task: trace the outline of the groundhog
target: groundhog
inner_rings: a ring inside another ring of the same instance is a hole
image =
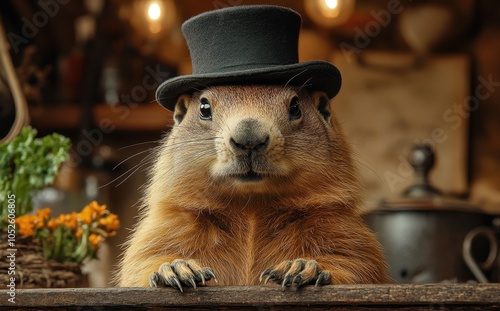
[[[170,286],[180,289],[205,285],[256,285],[271,282],[286,286],[369,283],[387,283],[386,264],[379,243],[362,221],[359,210],[360,192],[350,148],[331,112],[331,102],[324,93],[294,86],[252,85],[210,86],[195,93],[182,95],[176,103],[174,113],[175,124],[169,135],[162,141],[147,189],[140,221],[127,245],[119,274],[119,284],[126,287],[145,286]]]

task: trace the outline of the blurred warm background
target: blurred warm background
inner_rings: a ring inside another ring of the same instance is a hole
[[[491,213],[500,213],[500,6],[496,0],[430,1],[382,0],[202,0],[88,0],[84,1],[42,0],[0,0],[0,16],[11,59],[27,104],[29,123],[43,135],[56,131],[71,138],[73,143],[71,163],[64,166],[54,187],[46,189],[37,195],[38,206],[50,205],[59,212],[68,212],[95,198],[121,217],[122,229],[100,251],[100,262],[90,262],[87,268],[93,271],[91,286],[106,286],[120,251],[118,246],[126,239],[138,213],[138,202],[151,165],[150,152],[172,124],[171,114],[154,101],[154,92],[159,83],[167,78],[190,73],[190,58],[180,28],[183,21],[201,12],[234,5],[273,4],[290,7],[302,14],[303,22],[299,50],[301,60],[321,59],[333,62],[343,73],[343,87],[335,100],[336,114],[353,145],[365,189],[365,207],[368,211],[378,207],[382,198],[398,197],[414,180],[413,171],[407,160],[407,155],[416,143],[427,143],[436,150],[436,164],[430,175],[430,182],[444,193],[470,202]],[[2,98],[0,114],[0,132],[5,137],[15,122],[14,101]]]

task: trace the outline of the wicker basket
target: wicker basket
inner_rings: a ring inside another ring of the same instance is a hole
[[[52,259],[44,259],[41,245],[38,240],[29,238],[18,238],[16,241],[15,268],[16,288],[56,288],[79,287],[87,287],[88,283],[86,275],[83,275],[79,264],[75,263],[60,263]],[[12,275],[8,275],[8,271],[10,264],[10,260],[7,256],[10,254],[7,242],[0,242],[0,284],[8,284]],[[1,236],[6,236],[3,231]]]

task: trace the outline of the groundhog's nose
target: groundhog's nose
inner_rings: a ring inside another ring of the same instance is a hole
[[[269,136],[268,132],[262,129],[262,126],[258,120],[249,118],[244,120],[240,121],[232,132],[230,139],[230,144],[234,151],[240,154],[247,154],[250,152],[257,152],[265,150],[269,143]]]

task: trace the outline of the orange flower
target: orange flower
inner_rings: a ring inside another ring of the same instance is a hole
[[[92,211],[93,218],[95,219],[100,217],[106,210],[106,205],[99,205],[96,201],[92,201],[87,207]]]
[[[65,221],[64,225],[74,231],[76,230],[77,226],[77,214],[78,213],[74,212],[73,213],[65,215]]]
[[[55,230],[57,226],[57,223],[56,219],[53,218],[49,220],[47,224],[47,227],[50,229]]]
[[[20,226],[19,229],[18,233],[25,237],[29,236],[33,236],[34,234],[34,224],[32,223],[27,223],[23,226]]]
[[[100,243],[104,241],[104,238],[100,235],[99,235],[92,233],[89,237],[89,242],[96,251],[100,244]]]
[[[75,236],[78,240],[79,239],[81,238],[83,234],[83,230],[80,228],[79,227],[75,234]]]
[[[36,220],[37,222],[37,216],[33,215],[29,214],[31,215],[24,215],[16,219],[16,223],[18,226],[18,233],[23,236],[30,236],[34,235]]]
[[[80,213],[73,212],[69,214],[62,214],[52,218],[50,208],[46,208],[38,210],[33,214],[20,216],[16,220],[19,236],[33,236],[41,239],[46,238],[53,239],[59,225],[72,231],[66,230],[62,232],[73,235],[69,237],[64,236],[61,242],[63,247],[70,248],[74,251],[80,249],[84,249],[87,245],[96,251],[105,238],[116,234],[116,230],[120,228],[120,221],[117,215],[111,213],[107,210],[106,205],[99,205],[95,200],[83,208]],[[95,255],[95,252],[85,249],[76,260],[80,262],[86,258]],[[48,250],[52,249],[51,243],[47,243]]]
[[[91,224],[93,219],[92,215],[92,211],[89,209],[88,208],[84,208],[78,215],[78,220],[86,224]]]
[[[99,226],[106,230],[108,232],[112,232],[117,230],[120,226],[120,222],[117,215],[115,214],[110,213],[107,217],[104,217],[99,220]]]
[[[44,221],[40,219],[35,219],[35,222],[34,223],[36,228],[39,229],[44,227],[45,225]]]
[[[96,201],[92,201],[92,202],[82,209],[82,210],[78,215],[78,219],[82,222],[87,224],[91,224],[93,221],[98,219],[106,210],[106,205],[99,205]]]
[[[51,212],[51,209],[49,208],[45,208],[43,209],[37,210],[36,215],[39,219],[44,220],[48,220],[50,216]]]

